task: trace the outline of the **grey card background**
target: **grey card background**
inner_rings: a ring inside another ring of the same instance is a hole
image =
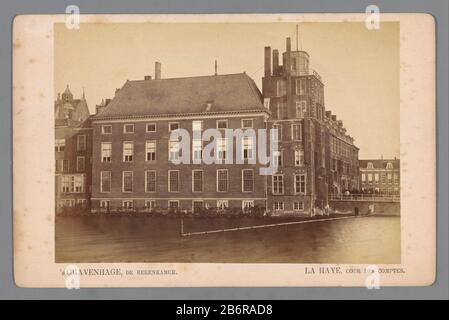
[[[339,0],[308,1],[304,0],[227,0],[125,0],[96,1],[82,0],[60,1],[50,0],[10,2],[0,0],[0,86],[0,139],[1,143],[0,160],[0,299],[196,299],[396,299],[445,299],[449,298],[448,283],[448,235],[449,231],[448,214],[448,125],[449,121],[448,104],[448,24],[449,6],[447,0],[405,0],[385,1]],[[437,41],[437,210],[437,280],[432,286],[416,288],[383,288],[379,290],[369,290],[362,288],[176,288],[130,289],[85,289],[77,290],[55,289],[24,289],[16,287],[13,281],[12,230],[12,63],[12,21],[15,16],[21,14],[63,14],[67,5],[78,5],[82,13],[101,14],[185,13],[363,13],[368,5],[373,4],[379,6],[381,12],[398,13],[430,13],[435,17]]]

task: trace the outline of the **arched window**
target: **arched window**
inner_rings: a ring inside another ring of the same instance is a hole
[[[393,169],[393,165],[390,161],[389,163],[387,163],[386,169],[391,169],[389,170]]]
[[[373,169],[373,163],[372,162],[368,162],[367,167],[367,169]]]

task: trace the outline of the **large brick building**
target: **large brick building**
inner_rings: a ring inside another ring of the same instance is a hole
[[[245,210],[256,207],[273,214],[311,214],[318,208],[327,207],[329,193],[337,194],[358,188],[358,149],[344,127],[342,122],[325,109],[323,82],[318,73],[309,69],[309,55],[304,51],[293,51],[287,37],[286,50],[282,55],[282,64],[279,63],[279,52],[268,47],[264,49],[264,74],[261,93],[253,80],[246,73],[162,79],[160,62],[155,64],[155,77],[146,76],[141,80],[127,81],[112,99],[96,107],[96,115],[84,120],[78,119],[78,129],[72,129],[66,139],[79,139],[79,135],[86,136],[86,157],[92,156],[86,163],[85,174],[76,170],[71,174],[84,174],[84,187],[81,193],[64,192],[64,196],[78,198],[85,197],[92,211],[150,211],[165,210],[196,211],[206,208]],[[271,165],[258,162],[259,130],[278,129],[278,147],[266,151],[278,168],[272,175],[260,175],[260,170]],[[205,165],[201,160],[210,141],[201,136],[209,129],[217,129],[222,135],[228,130],[255,130],[255,136],[229,139],[219,137],[212,156],[218,161]],[[179,129],[186,130],[190,137],[189,155],[190,163],[176,164],[172,162],[186,155],[178,140],[170,136]],[[73,150],[72,161],[81,156],[78,146],[65,140]],[[237,162],[237,155],[241,155],[244,162]]]

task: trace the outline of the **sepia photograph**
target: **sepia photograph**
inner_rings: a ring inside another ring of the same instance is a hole
[[[401,263],[401,194],[399,118],[399,22],[384,22],[379,30],[369,30],[363,22],[326,22],[280,23],[144,23],[140,24],[100,23],[83,24],[79,30],[70,30],[63,22],[54,25],[55,233],[55,259],[56,263],[111,262],[282,263]]]
[[[188,14],[74,15],[24,15],[14,18],[13,31],[14,278],[18,287],[294,287],[346,287],[429,286],[435,281],[436,256],[435,63],[435,20],[424,14],[365,14]],[[40,269],[39,278],[31,271]]]

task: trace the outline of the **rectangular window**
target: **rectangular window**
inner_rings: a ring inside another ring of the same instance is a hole
[[[305,79],[297,79],[296,82],[296,95],[304,95],[306,90],[306,83]]]
[[[294,140],[298,141],[302,140],[303,136],[302,131],[302,124],[300,123],[295,123],[297,124],[292,124],[292,140]]]
[[[253,119],[242,119],[242,128],[245,129],[249,128],[253,128]]]
[[[201,162],[202,158],[202,145],[203,143],[201,139],[193,139],[192,142],[192,148],[193,160],[198,163]]]
[[[245,136],[243,137],[242,150],[242,156],[244,160],[254,159],[252,158],[255,156],[254,152],[254,148],[253,137]]]
[[[133,172],[131,171],[123,171],[123,179],[122,192],[133,192]]]
[[[149,170],[145,171],[145,192],[156,192],[156,171],[154,170]]]
[[[217,149],[216,147],[217,153],[217,159],[220,160],[226,160],[227,154],[227,139],[225,138],[219,138],[217,142]]]
[[[277,129],[277,137],[278,141],[282,141],[283,140],[283,136],[282,127],[280,124],[275,124],[274,126],[273,124],[273,129]]]
[[[180,156],[180,150],[181,152],[180,146],[180,142],[176,140],[172,140],[170,141],[169,142],[169,160],[172,161],[178,161]]]
[[[284,202],[276,201],[273,204],[273,209],[276,211],[284,210]]]
[[[111,162],[112,148],[112,143],[108,142],[102,142],[101,145],[101,161],[104,162]]]
[[[134,124],[124,124],[123,128],[123,132],[127,134],[135,133],[134,132]]]
[[[101,129],[101,133],[104,134],[112,134],[112,125],[102,125]]]
[[[133,200],[123,200],[122,205],[123,209],[133,209]]]
[[[202,132],[202,121],[200,120],[196,120],[192,121],[192,132]]]
[[[86,207],[87,203],[87,199],[77,199],[77,205],[82,207]]]
[[[296,149],[294,154],[295,158],[295,166],[303,166],[304,164],[304,150],[300,149]]]
[[[110,200],[100,200],[100,208],[109,209],[110,207]]]
[[[296,104],[296,118],[303,118],[305,113],[306,113],[306,101],[297,101]]]
[[[288,116],[287,110],[287,106],[285,102],[278,101],[277,106],[277,119],[286,119]]]
[[[149,133],[156,132],[156,123],[147,123],[146,126],[146,132]]]
[[[373,176],[372,173],[368,173],[368,183],[370,183],[371,184],[373,180]]]
[[[168,191],[171,192],[179,192],[179,171],[175,170],[169,170],[168,173],[168,180],[169,178],[168,185]]]
[[[169,200],[168,203],[168,208],[172,210],[178,210],[179,208],[179,200]]]
[[[61,178],[61,188],[62,193],[83,193],[84,191],[84,175],[78,174],[80,175],[63,175]]]
[[[242,192],[253,192],[254,190],[254,173],[252,169],[243,169],[242,172]]]
[[[57,152],[61,152],[65,151],[65,139],[56,139],[55,142],[55,151]]]
[[[146,141],[145,148],[146,157],[146,161],[156,161],[156,141]]]
[[[217,200],[217,209],[220,210],[224,210],[228,208],[228,200]]]
[[[273,194],[283,194],[284,190],[283,179],[283,175],[273,175],[272,178],[272,186]]]
[[[73,207],[75,203],[75,200],[73,199],[65,199],[61,200],[61,206],[66,207]]]
[[[377,185],[379,182],[379,173],[375,173],[374,176],[374,181]]]
[[[192,192],[203,192],[203,171],[201,170],[193,170],[192,173]]]
[[[381,182],[382,184],[386,184],[387,180],[387,178],[386,173],[381,173]]]
[[[294,202],[293,205],[293,210],[296,211],[303,211],[304,209],[304,203],[302,202],[296,201],[298,202]]]
[[[199,200],[193,200],[192,203],[192,209],[194,213],[200,213],[203,208],[203,201]]]
[[[242,203],[242,210],[245,211],[246,211],[254,207],[254,201],[252,200],[243,200]]]
[[[217,192],[228,192],[228,170],[226,169],[219,169],[221,170],[217,170]]]
[[[366,180],[366,174],[364,173],[362,173],[361,177],[361,181],[364,183]]]
[[[86,149],[86,135],[78,135],[77,138],[77,150],[80,151],[85,151]]]
[[[100,186],[101,190],[99,190],[103,193],[107,193],[111,191],[111,171],[101,171],[100,182]]]
[[[62,159],[62,172],[68,172],[69,170],[69,160],[64,159],[63,161]]]
[[[396,184],[400,183],[399,182],[399,175],[396,173],[393,174],[394,182]]]
[[[134,147],[134,143],[131,141],[126,141],[124,142],[123,143],[123,161],[126,162],[131,162],[133,161]]]
[[[387,178],[388,184],[391,184],[392,182],[392,174],[391,173],[387,173]]]
[[[178,130],[179,128],[179,122],[169,122],[169,129],[170,133],[172,131]]]
[[[77,159],[77,171],[80,172],[84,172],[85,170],[85,157],[83,156],[78,156]]]
[[[294,180],[294,188],[295,194],[305,194],[306,192],[306,175],[304,174],[296,174]]]
[[[59,166],[59,162],[56,158],[55,163],[55,172],[58,172],[60,170]]]
[[[217,129],[226,129],[228,126],[228,121],[226,120],[217,120],[216,123]]]
[[[282,166],[282,151],[274,151],[273,154],[273,165],[278,167],[281,166]]]
[[[156,204],[155,200],[145,200],[145,208],[146,208],[151,210],[156,208]]]
[[[278,97],[286,95],[286,81],[284,80],[277,80],[276,85],[276,94]]]

